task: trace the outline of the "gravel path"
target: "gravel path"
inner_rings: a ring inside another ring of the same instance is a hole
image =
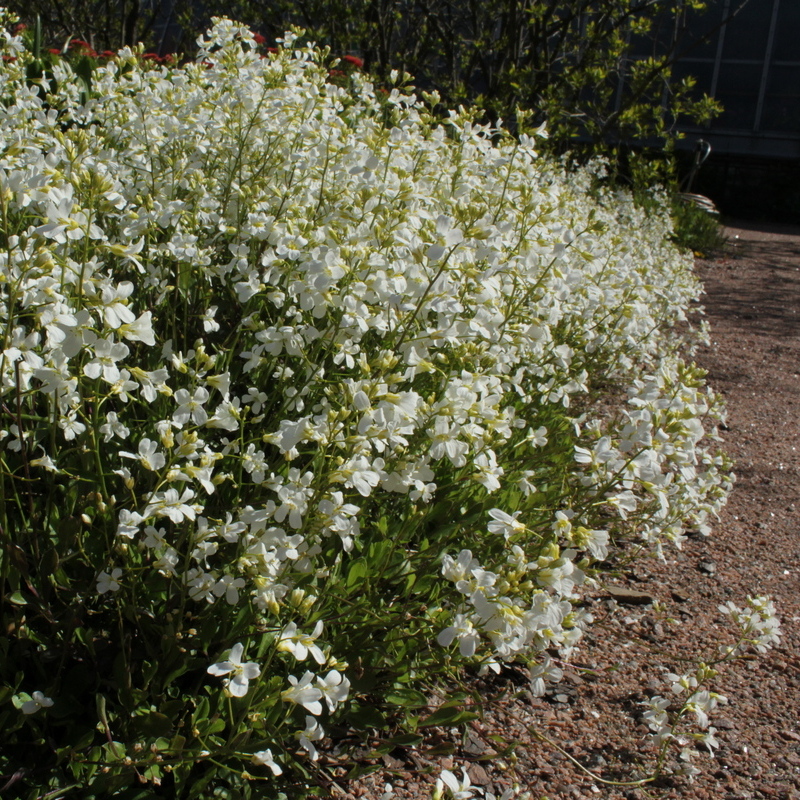
[[[564,678],[545,698],[533,699],[527,692],[523,674],[504,673],[502,681],[474,687],[484,696],[506,694],[490,703],[465,739],[443,731],[441,739],[415,750],[398,750],[373,763],[381,770],[354,783],[339,782],[345,797],[380,798],[386,781],[392,781],[395,800],[420,800],[429,796],[438,771],[466,766],[473,785],[498,794],[515,781],[531,793],[531,800],[589,798],[732,800],[800,800],[800,552],[800,252],[800,228],[740,224],[727,230],[731,245],[723,256],[698,262],[697,270],[707,289],[703,302],[712,333],[712,345],[698,350],[697,361],[708,370],[708,383],[725,397],[729,409],[723,449],[736,461],[737,484],[710,538],[691,538],[681,551],[667,551],[667,563],[646,560],[610,583],[657,599],[656,606],[619,603],[599,591],[591,606],[596,620]],[[730,701],[711,716],[720,746],[713,758],[702,747],[693,760],[702,773],[693,780],[667,779],[642,787],[612,785],[589,777],[569,760],[569,755],[607,781],[631,781],[646,774],[654,759],[639,703],[649,695],[670,693],[663,673],[689,671],[688,659],[713,652],[733,635],[717,606],[730,600],[741,606],[747,595],[771,594],[782,622],[783,642],[764,657],[725,665],[713,687]],[[429,752],[437,743],[441,751],[456,745],[453,755]],[[534,728],[562,750],[537,739]]]

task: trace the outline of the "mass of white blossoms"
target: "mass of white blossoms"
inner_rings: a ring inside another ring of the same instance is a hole
[[[356,72],[345,88],[330,83],[321,53],[288,34],[278,52],[262,58],[248,29],[218,19],[194,61],[175,69],[143,63],[128,49],[95,70],[87,102],[65,61],[54,66],[57,96],[25,81],[23,57],[2,64],[0,119],[0,383],[3,475],[41,478],[91,499],[71,509],[86,535],[106,548],[89,547],[100,602],[116,603],[140,586],[159,597],[181,594],[195,608],[250,609],[254,630],[269,631],[286,680],[275,694],[315,716],[348,700],[346,666],[335,661],[337,626],[314,617],[313,596],[301,612],[289,600],[301,586],[322,597],[374,543],[380,516],[405,533],[394,540],[416,553],[412,532],[444,510],[442,549],[430,568],[438,587],[414,633],[420,648],[444,647],[487,665],[574,646],[590,617],[578,607],[588,567],[608,556],[614,542],[637,540],[657,551],[666,540],[679,545],[687,528],[706,532],[731,483],[724,460],[709,449],[722,410],[697,371],[677,356],[686,339],[673,331],[701,290],[685,257],[670,244],[668,215],[645,213],[625,193],[598,188],[598,167],[569,172],[536,156],[536,136],[511,137],[462,110],[440,119],[429,112],[435,102],[397,88],[383,94]],[[242,644],[221,641],[208,670],[235,697],[250,696],[264,669],[263,659],[241,664]],[[295,733],[312,758],[321,731]],[[552,670],[540,661],[532,676],[539,694]],[[2,525],[10,530],[15,508],[7,504]],[[326,677],[305,670],[309,655]],[[5,52],[18,53],[15,37],[6,37]],[[275,771],[269,749],[255,754]]]

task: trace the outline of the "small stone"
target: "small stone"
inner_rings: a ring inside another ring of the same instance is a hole
[[[605,589],[612,599],[619,603],[633,605],[639,605],[652,604],[655,599],[651,594],[622,587],[609,586]]]
[[[482,766],[478,764],[473,764],[467,769],[467,773],[473,785],[485,786],[491,783],[491,779]]]
[[[584,684],[584,680],[580,676],[574,672],[567,669],[564,673],[564,680],[576,686]]]
[[[709,576],[716,574],[717,570],[716,564],[712,561],[708,560],[698,562],[697,569],[701,572]]]
[[[487,750],[487,746],[485,742],[476,735],[471,732],[468,735],[468,739],[463,748],[464,752],[473,756],[482,756]]]

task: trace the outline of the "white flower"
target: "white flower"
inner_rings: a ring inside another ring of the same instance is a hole
[[[119,591],[120,587],[119,579],[122,575],[122,568],[114,568],[110,574],[104,571],[100,572],[97,577],[97,592],[100,594]]]
[[[526,436],[526,440],[536,447],[544,447],[548,442],[547,434],[548,432],[546,427],[541,426],[535,430],[529,430]],[[577,451],[579,448],[575,447]]]
[[[456,778],[455,774],[448,770],[443,770],[436,782],[434,797],[438,800],[443,797],[443,791],[446,786],[449,796],[454,800],[470,800],[473,796],[473,791],[471,787],[471,782],[466,770],[462,768],[462,778],[460,781]]]
[[[300,680],[291,675],[287,676],[292,688],[284,690],[280,696],[285,700],[302,706],[311,714],[318,716],[322,713],[322,704],[319,702],[323,695],[322,691],[312,685],[315,677],[311,672],[307,671]]]
[[[454,639],[458,639],[459,645],[459,650],[461,655],[468,658],[474,655],[480,642],[480,636],[479,632],[468,617],[462,614],[456,614],[453,620],[453,624],[440,632],[437,637],[437,642],[444,647],[449,647]]]
[[[322,740],[325,735],[325,731],[317,720],[312,716],[307,715],[305,719],[306,725],[305,729],[297,734],[300,745],[305,749],[312,761],[316,761],[319,754],[313,742]]]
[[[54,705],[54,701],[50,698],[45,696],[41,691],[34,691],[30,700],[24,702],[21,707],[22,714],[30,715],[36,713],[41,709],[50,707]]]
[[[64,433],[64,438],[68,441],[73,441],[75,438],[86,430],[86,426],[78,420],[75,411],[71,411],[68,415],[59,420],[58,424]]]
[[[290,653],[299,661],[304,661],[310,653],[318,664],[323,665],[327,658],[314,641],[321,635],[323,628],[323,623],[320,619],[310,635],[299,633],[295,622],[290,622],[284,629],[279,637],[277,646],[279,650]]]
[[[197,387],[192,395],[185,389],[180,389],[175,392],[174,399],[179,404],[177,409],[173,415],[173,420],[181,425],[186,423],[191,419],[195,425],[203,425],[208,419],[208,415],[202,405],[209,399],[209,393],[204,387]]]
[[[123,508],[119,513],[117,531],[117,535],[130,539],[133,539],[139,532],[139,524],[143,521],[143,517],[137,513]]]
[[[709,713],[713,711],[718,705],[727,703],[727,698],[714,692],[707,690],[699,690],[690,696],[686,703],[687,709],[692,711],[695,715],[698,726],[703,729],[707,728],[709,724]]]
[[[211,665],[206,671],[210,674],[216,676],[227,676],[224,682],[227,693],[235,697],[242,697],[247,693],[249,681],[254,680],[260,676],[261,670],[255,662],[241,662],[244,646],[240,643],[236,643],[231,650],[228,659]]]
[[[130,430],[118,420],[116,412],[108,412],[106,415],[106,423],[100,426],[99,430],[103,435],[106,444],[115,436],[124,439],[129,436]]]
[[[251,760],[253,764],[267,766],[272,771],[275,776],[281,775],[283,771],[279,764],[275,762],[274,758],[270,749],[259,751],[260,752],[253,753]]]
[[[166,460],[164,455],[158,452],[158,443],[144,437],[139,443],[138,448],[138,454],[134,454],[126,451],[119,451],[119,455],[125,458],[136,459],[147,469],[153,471],[157,471],[165,466]]]
[[[44,455],[35,459],[31,460],[30,464],[33,466],[38,466],[43,468],[48,471],[58,474],[61,472],[51,457],[47,455]]]
[[[114,342],[113,337],[109,339],[99,339],[93,343],[95,358],[84,366],[83,373],[93,380],[101,377],[107,382],[112,384],[116,382],[120,376],[120,372],[115,363],[126,357],[130,351],[126,344]]]
[[[435,461],[447,456],[453,465],[458,468],[466,464],[465,454],[469,451],[469,445],[465,442],[458,439],[461,428],[458,424],[451,425],[446,417],[437,416],[434,423],[434,431],[427,431],[432,441],[429,453]]]
[[[328,708],[331,713],[335,710],[338,704],[346,700],[349,693],[350,683],[346,676],[336,670],[330,670],[324,678],[317,677],[316,682],[326,701]]]
[[[534,697],[540,697],[544,695],[546,690],[546,686],[545,681],[558,682],[563,676],[563,671],[558,667],[554,665],[550,657],[545,655],[541,663],[535,665],[530,667],[530,684],[531,692]]]
[[[713,756],[713,750],[720,747],[720,742],[715,736],[717,730],[714,726],[710,726],[704,731],[699,733],[691,734],[693,739],[706,746],[710,754]]]
[[[224,594],[227,602],[231,605],[236,605],[239,601],[239,590],[244,588],[246,584],[243,578],[234,578],[228,574],[221,577],[212,591],[215,596],[220,597]]]
[[[488,524],[488,530],[492,533],[502,533],[505,539],[509,539],[513,534],[521,532],[525,530],[525,525],[517,520],[521,512],[517,511],[510,515],[500,509],[495,508],[488,511],[489,515],[493,521]]]
[[[220,325],[214,318],[218,309],[218,306],[211,306],[202,315],[203,328],[205,332],[214,332],[220,330]]]
[[[129,323],[122,324],[119,329],[122,336],[130,341],[140,341],[151,346],[155,346],[155,334],[152,327],[152,312],[146,311],[135,320]]]
[[[654,696],[650,700],[642,702],[641,705],[644,705],[647,709],[643,715],[643,719],[653,731],[659,731],[668,727],[669,718],[667,711],[671,701],[660,696]]]
[[[162,493],[154,493],[151,498],[143,513],[141,518],[146,519],[152,515],[161,516],[166,516],[174,522],[179,523],[186,519],[194,520],[196,516],[196,509],[194,505],[190,505],[189,501],[193,499],[196,494],[191,490],[186,488],[180,496],[176,489],[171,488]]]

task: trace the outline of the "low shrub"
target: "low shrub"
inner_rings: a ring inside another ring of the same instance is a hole
[[[673,239],[678,246],[694,253],[701,257],[706,257],[722,249],[727,241],[718,215],[710,212],[689,200],[678,196],[672,200],[672,213],[674,228]]]

